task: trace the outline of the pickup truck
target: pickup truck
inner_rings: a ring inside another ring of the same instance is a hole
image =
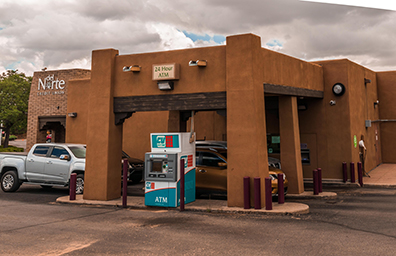
[[[43,143],[41,144],[35,144],[28,153],[0,153],[0,173],[1,189],[5,192],[13,192],[17,191],[22,183],[27,183],[40,185],[44,188],[49,188],[53,186],[68,186],[71,174],[76,172],[77,176],[76,193],[80,194],[83,193],[84,185],[85,158],[86,154],[86,146],[82,144]]]

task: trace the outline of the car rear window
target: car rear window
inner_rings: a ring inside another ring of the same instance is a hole
[[[75,157],[80,158],[86,158],[86,148],[82,146],[69,146],[70,151],[71,150]]]

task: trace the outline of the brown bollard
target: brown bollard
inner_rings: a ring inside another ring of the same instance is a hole
[[[360,186],[363,187],[363,176],[362,163],[360,162],[358,162],[358,181]]]
[[[244,193],[244,209],[250,209],[250,177],[246,176],[243,178],[243,182],[244,186],[243,185]]]
[[[69,192],[69,200],[76,200],[76,178],[77,174],[76,173],[72,173],[70,177]]]
[[[314,170],[313,171],[313,183],[314,191],[314,195],[318,195],[319,193],[318,174],[318,170],[316,169]]]
[[[184,159],[180,159],[180,211],[184,211],[185,207],[185,203],[184,199],[185,195],[185,163]]]
[[[255,177],[254,180],[254,206],[256,210],[259,209],[261,209],[261,183],[260,185],[261,179],[259,177]]]
[[[265,179],[265,205],[266,205],[265,209],[268,210],[272,210],[272,193],[271,178],[267,177]]]
[[[319,193],[322,193],[323,192],[322,185],[322,170],[321,168],[317,168],[318,172],[318,189]]]
[[[350,165],[350,171],[351,179],[351,183],[355,183],[355,166],[354,162],[351,162]]]
[[[347,163],[345,162],[342,163],[343,175],[343,182],[346,183],[347,181],[347,175],[348,177],[347,172]]]
[[[284,204],[285,197],[284,194],[284,175],[283,173],[280,173],[277,175],[278,179],[278,204]]]
[[[128,165],[128,161],[129,160],[125,159],[123,161],[123,187],[122,200],[122,204],[123,208],[126,208],[127,206],[127,179]]]

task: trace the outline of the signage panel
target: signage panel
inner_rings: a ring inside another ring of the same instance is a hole
[[[163,64],[153,65],[152,76],[153,74],[153,80],[178,80],[179,78],[179,70],[180,64],[173,63],[171,64]]]

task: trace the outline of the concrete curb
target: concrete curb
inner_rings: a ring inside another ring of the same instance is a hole
[[[189,211],[213,213],[223,213],[254,214],[277,215],[292,215],[309,214],[309,206],[305,204],[289,202],[282,204],[272,203],[272,210],[258,209],[260,210],[252,209],[245,209],[238,207],[230,207],[226,206],[227,202],[219,200],[203,200],[199,199],[185,206],[185,211]],[[70,201],[68,196],[59,197],[56,201],[57,203],[68,204],[98,206],[111,207],[122,207],[122,198],[107,201],[87,200],[83,199],[82,195],[77,195],[76,200]],[[179,210],[179,208],[166,208],[145,206],[143,197],[129,197],[127,199],[127,208],[135,209],[154,210],[164,209],[169,210]]]
[[[303,193],[299,194],[289,194],[285,197],[291,199],[336,199],[337,197],[337,193],[333,192],[323,192],[318,194],[320,195],[315,195],[314,196],[313,191],[304,191]]]

